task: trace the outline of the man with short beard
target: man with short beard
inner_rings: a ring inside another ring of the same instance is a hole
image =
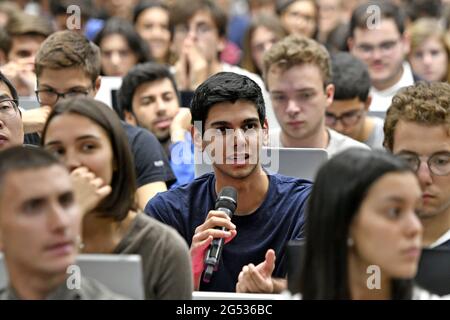
[[[189,109],[180,107],[180,97],[174,77],[167,66],[154,62],[148,62],[137,65],[131,69],[123,79],[118,95],[119,107],[115,108],[120,118],[129,124],[146,129],[155,135],[163,147],[169,159],[171,168],[177,179],[171,188],[190,182],[194,179],[193,146],[189,131],[191,126],[191,115]]]
[[[211,291],[270,293],[279,293],[286,288],[286,254],[285,246],[289,240],[303,239],[304,212],[312,184],[308,181],[266,172],[261,166],[259,155],[264,141],[267,137],[267,123],[262,92],[257,83],[248,77],[231,72],[221,72],[211,77],[199,86],[195,92],[191,105],[192,121],[194,125],[191,131],[195,145],[205,153],[206,149],[213,157],[213,173],[205,174],[188,184],[158,195],[147,204],[145,212],[158,220],[175,228],[189,244],[193,263],[194,286],[196,290]],[[212,275],[210,281],[201,280],[204,267],[205,253],[214,238],[223,238],[225,243],[218,268]],[[227,185],[237,189],[237,202],[236,213],[230,218],[225,212],[214,210],[217,196]]]

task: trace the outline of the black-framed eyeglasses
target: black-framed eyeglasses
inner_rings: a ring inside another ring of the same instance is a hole
[[[339,120],[345,126],[350,126],[354,125],[358,122],[362,115],[362,110],[354,110],[343,113],[342,115],[338,116],[332,113],[328,112],[325,113],[325,117],[326,123],[327,126],[334,127],[337,123]]]
[[[59,99],[61,96],[63,99],[83,96],[87,96],[92,88],[90,87],[88,88],[83,88],[71,90],[63,93],[60,93],[52,89],[40,89],[35,91],[38,102],[42,105],[54,105]]]
[[[433,175],[440,176],[444,176],[450,174],[450,152],[443,151],[445,152],[438,152],[431,155],[430,157],[422,156],[412,153],[405,153],[397,154],[397,158],[398,157],[403,160],[411,167],[413,171],[417,172],[418,171],[422,161],[426,161],[428,167],[430,171]]]
[[[0,114],[3,119],[10,119],[16,116],[19,112],[18,105],[18,101],[14,99],[5,99],[0,101]]]

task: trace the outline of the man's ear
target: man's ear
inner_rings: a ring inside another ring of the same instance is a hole
[[[369,111],[369,108],[372,101],[372,97],[369,95],[364,103],[364,109],[366,112]]]
[[[349,51],[351,54],[354,47],[354,39],[351,37],[350,36],[347,40],[347,45],[349,49]]]
[[[227,42],[227,41],[226,37],[220,37],[219,40],[217,47],[218,52],[221,53],[223,53],[221,52],[225,49]]]
[[[403,53],[406,57],[410,52],[411,48],[411,37],[409,33],[408,32],[404,32],[404,34],[401,38],[400,40],[403,48]]]
[[[263,143],[262,145],[266,147],[269,146],[269,126],[267,118],[265,118],[262,129],[263,129]]]
[[[335,90],[335,88],[334,84],[329,84],[325,87],[325,91],[327,103],[326,107],[328,108],[333,102]]]
[[[6,51],[4,51],[0,49],[0,65],[3,65],[7,63],[7,56],[5,52]]]
[[[136,118],[132,112],[125,110],[124,111],[124,121],[131,125],[136,126],[137,126],[137,122]]]
[[[203,138],[201,132],[193,125],[190,130],[191,134],[192,140],[196,149],[204,151],[203,150]]]
[[[98,76],[94,83],[94,98],[95,96],[99,90],[101,85],[101,76]]]

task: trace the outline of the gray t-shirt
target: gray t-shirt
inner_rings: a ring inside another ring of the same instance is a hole
[[[159,222],[141,213],[136,216],[128,232],[116,248],[113,253],[118,254],[139,254],[142,258],[144,278],[145,298],[150,299],[164,300],[192,299],[193,284],[190,255],[187,244],[181,236],[172,228]]]
[[[384,132],[383,129],[384,125],[384,121],[382,118],[376,117],[371,117],[371,118],[374,122],[374,127],[370,135],[366,141],[364,143],[373,149],[383,149]]]
[[[76,289],[69,289],[65,281],[48,296],[45,300],[119,300],[130,299],[114,293],[105,286],[95,280],[84,277],[82,277],[80,281],[80,288]],[[6,288],[0,289],[0,300],[21,300],[21,299],[13,288],[10,286]]]

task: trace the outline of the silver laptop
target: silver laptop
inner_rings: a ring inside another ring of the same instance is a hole
[[[144,299],[143,273],[141,259],[140,255],[126,255],[104,254],[80,254],[77,258],[77,263],[83,276],[97,280],[114,292],[130,298],[140,300]],[[0,253],[0,289],[8,285],[8,277],[2,253]]]
[[[287,176],[306,179],[310,180],[314,180],[316,174],[321,165],[328,160],[328,154],[325,149],[313,148],[285,148],[263,147],[261,153],[261,165],[270,173],[278,173]],[[196,154],[195,175],[197,177],[213,171],[210,159],[206,158],[206,161],[197,161],[200,157],[198,153]]]
[[[22,96],[20,97],[19,98],[19,107],[21,107],[23,109],[28,110],[38,108],[40,107],[40,105],[36,97],[32,96],[30,97],[26,97]]]
[[[8,275],[4,261],[3,254],[3,253],[0,252],[0,288],[4,288],[7,286],[8,282]]]
[[[385,119],[386,115],[386,112],[388,111],[371,111],[369,110],[367,114],[370,116],[372,116],[380,118]]]
[[[218,292],[198,291],[194,291],[192,295],[193,300],[281,300],[281,294],[261,294],[245,293],[223,292]]]

